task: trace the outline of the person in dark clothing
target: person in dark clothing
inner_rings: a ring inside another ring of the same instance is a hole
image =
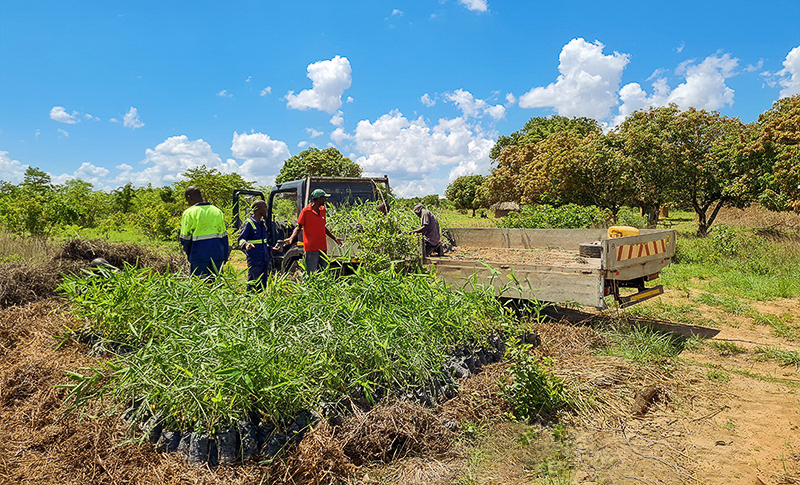
[[[230,248],[222,211],[208,202],[204,202],[200,189],[195,186],[189,186],[185,192],[185,199],[191,206],[183,212],[180,237],[183,249],[187,256],[190,266],[191,275],[206,277],[217,274],[228,257]]]
[[[422,235],[425,245],[424,250],[426,256],[442,256],[442,248],[440,242],[440,231],[438,222],[433,214],[428,210],[421,203],[417,203],[413,209],[414,213],[421,219],[421,227],[410,232],[413,233],[418,233]]]
[[[267,212],[267,204],[262,200],[257,200],[253,205],[253,213],[242,226],[238,241],[239,247],[245,252],[248,266],[248,282],[247,287],[248,291],[262,290],[266,288],[267,279],[270,269],[270,249],[268,239],[268,230],[265,219]]]

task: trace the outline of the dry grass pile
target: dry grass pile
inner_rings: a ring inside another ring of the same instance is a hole
[[[431,411],[415,403],[396,400],[389,400],[378,404],[365,413],[355,408],[355,413],[344,421],[341,426],[332,426],[326,422],[321,423],[305,436],[293,454],[284,462],[276,463],[271,470],[270,477],[284,483],[333,483],[352,478],[361,467],[376,463],[389,463],[412,455],[441,456],[450,450],[454,435],[444,422]]]
[[[52,299],[0,311],[0,484],[117,484],[122,483],[197,484],[240,484],[259,483],[266,474],[266,468],[256,465],[237,467],[222,467],[214,470],[186,466],[177,455],[156,453],[151,445],[125,444],[127,425],[117,416],[94,418],[62,414],[63,402],[68,390],[54,387],[67,382],[65,371],[76,371],[96,361],[86,356],[88,348],[71,340],[55,351],[58,340],[54,337],[71,324],[71,315],[63,307],[63,301]]]
[[[758,205],[753,205],[744,209],[730,208],[725,208],[721,209],[714,223],[716,225],[726,225],[735,227],[750,228],[770,228],[780,230],[800,230],[800,214],[793,212],[778,212],[770,211]]]
[[[573,406],[577,414],[577,421],[611,424],[631,418],[637,392],[653,387],[657,389],[656,406],[662,406],[685,397],[688,390],[687,386],[688,378],[676,369],[667,370],[662,366],[638,363],[624,358],[594,354],[592,350],[606,345],[605,338],[592,327],[561,323],[547,323],[537,328],[543,344],[535,350],[540,356],[553,358],[552,372],[564,381],[565,385],[572,390]]]
[[[114,243],[97,239],[90,240],[86,239],[73,239],[67,241],[55,255],[54,260],[84,261],[89,263],[96,258],[103,258],[112,265],[121,268],[126,264],[149,268],[161,273],[179,271],[186,265],[185,259],[176,254],[162,254],[140,245],[128,243]]]
[[[37,263],[15,262],[0,264],[0,309],[16,305],[20,305],[56,296],[56,290],[62,279],[62,274],[77,274],[83,269],[88,269],[92,260],[96,258],[103,258],[113,265],[121,268],[125,263],[150,268],[158,272],[173,271],[183,271],[186,265],[185,260],[177,255],[162,254],[135,244],[115,243],[99,240],[72,239],[63,244],[60,249],[54,250],[45,245],[40,248],[45,254],[53,254],[47,261]],[[29,243],[36,244],[45,244],[40,241],[16,239],[16,244],[21,247]]]

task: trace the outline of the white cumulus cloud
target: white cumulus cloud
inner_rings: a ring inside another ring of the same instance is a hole
[[[313,128],[306,128],[305,130],[309,135],[312,139],[320,136],[324,135],[324,132],[317,130]]]
[[[715,55],[708,57],[698,64],[693,59],[680,64],[675,72],[684,77],[684,81],[671,90],[666,77],[658,77],[652,84],[653,92],[649,96],[638,83],[631,83],[622,87],[619,94],[622,103],[614,120],[615,125],[621,123],[631,112],[657,106],[665,106],[671,103],[677,104],[681,109],[695,108],[700,109],[715,110],[734,104],[734,91],[726,85],[726,80],[736,74],[739,59],[733,58],[728,54]],[[659,71],[656,75],[663,76],[663,72]]]
[[[445,93],[442,95],[445,101],[454,103],[457,108],[461,110],[465,118],[480,118],[487,115],[496,121],[505,117],[505,107],[502,105],[491,105],[486,101],[481,99],[477,99],[468,91],[459,89],[452,93]]]
[[[64,137],[68,138],[69,137],[69,133],[65,130],[60,128],[58,128],[57,131],[59,133]]]
[[[145,126],[145,124],[140,120],[137,108],[131,107],[128,112],[124,115],[123,122],[123,126],[128,128],[135,129]]]
[[[458,4],[459,3],[463,5],[471,11],[486,12],[488,9],[488,5],[486,0],[459,0]]]
[[[395,110],[373,121],[363,120],[358,123],[353,139],[357,151],[362,154],[356,161],[368,174],[389,174],[403,182],[428,178],[441,169],[449,170],[450,180],[465,173],[487,173],[490,164],[489,153],[494,144],[494,140],[485,134],[478,126],[469,124],[465,118],[440,119],[437,124],[431,126],[421,117],[409,120],[400,112]]]
[[[124,170],[113,180],[119,186],[131,181],[135,185],[141,186],[150,183],[156,186],[166,185],[181,179],[180,175],[188,169],[206,165],[206,167],[222,170],[223,164],[218,154],[214,153],[210,145],[202,139],[190,140],[184,135],[169,137],[153,149],[146,149],[145,158],[141,163],[147,167],[140,171]]]
[[[791,49],[783,63],[784,69],[781,70],[774,74],[779,78],[777,82],[782,88],[780,94],[780,98],[791,96],[800,93],[800,46]]]
[[[50,118],[55,121],[62,123],[71,124],[75,124],[79,122],[78,115],[77,111],[73,111],[72,114],[66,112],[65,108],[61,106],[54,106],[50,112]]]
[[[263,97],[268,95],[271,94],[272,90],[271,86],[267,86],[267,87],[261,90],[260,95],[261,96]]]
[[[435,105],[436,103],[435,99],[431,98],[431,96],[427,93],[425,93],[420,99],[423,105],[427,107],[431,107]]]
[[[52,176],[52,181],[57,184],[62,184],[67,181],[73,179],[80,179],[96,186],[103,183],[106,177],[109,175],[110,171],[103,167],[96,166],[88,162],[83,162],[79,168],[71,174],[63,174],[55,176]]]
[[[617,105],[617,95],[622,73],[629,61],[629,55],[616,52],[609,55],[603,55],[604,45],[598,41],[590,43],[582,38],[577,38],[572,40],[563,47],[559,57],[559,75],[556,81],[544,87],[534,87],[519,98],[519,106],[523,108],[531,108],[552,107],[560,116],[585,116],[600,120],[608,117],[612,108]]]
[[[235,167],[231,165],[236,163],[232,160],[228,160],[228,170],[238,172],[247,180],[254,180],[260,183],[271,183],[285,160],[292,156],[285,142],[271,139],[269,135],[263,133],[239,134],[234,132],[231,148],[232,155],[243,162]]]
[[[25,172],[29,166],[18,161],[10,158],[7,151],[0,151],[0,173],[2,173],[0,180],[17,185],[23,181]]]
[[[348,58],[337,55],[332,59],[309,64],[307,77],[312,80],[313,87],[302,91],[295,95],[293,91],[289,91],[285,97],[289,108],[301,110],[315,109],[332,113],[339,109],[342,105],[342,96],[345,90],[351,86],[352,80],[351,76],[352,70]]]

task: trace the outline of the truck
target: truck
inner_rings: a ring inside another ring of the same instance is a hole
[[[535,300],[563,304],[577,304],[602,310],[608,307],[605,297],[612,296],[623,308],[664,293],[662,285],[647,288],[646,283],[659,277],[659,272],[674,260],[676,235],[675,230],[641,229],[638,234],[609,237],[614,231],[607,229],[527,229],[505,228],[450,228],[447,235],[453,248],[442,257],[424,257],[423,263],[434,271],[448,284],[469,289],[470,284],[492,285],[498,296],[524,300]]]
[[[600,229],[450,228],[446,235],[451,247],[442,257],[423,256],[422,263],[450,285],[467,288],[471,284],[491,284],[498,296],[515,299],[579,305],[601,309],[607,308],[606,297],[612,296],[623,308],[664,293],[662,285],[647,288],[646,283],[658,278],[659,272],[674,260],[676,235],[674,230],[641,229],[638,234],[611,238],[613,231]],[[267,226],[269,230],[269,245],[281,248],[270,255],[274,271],[293,272],[303,255],[302,231],[297,245],[282,248],[282,241],[291,235],[299,213],[310,201],[310,193],[319,187],[332,195],[328,202],[338,205],[362,202],[384,202],[389,189],[388,176],[378,177],[308,177],[275,185],[266,196],[262,191],[238,190],[233,193],[233,225],[238,231],[244,211],[256,199],[266,200],[267,208]],[[350,253],[346,241],[341,248],[329,239],[330,254],[335,257]]]
[[[280,249],[271,253],[272,270],[287,272],[294,271],[303,255],[303,235],[301,230],[297,244],[290,247],[283,247],[283,240],[291,235],[296,225],[297,217],[302,209],[311,202],[310,195],[315,189],[323,189],[332,196],[327,199],[330,204],[344,205],[362,202],[384,202],[389,190],[388,175],[382,177],[327,177],[309,176],[302,179],[277,184],[272,187],[266,198],[262,191],[241,189],[233,192],[233,226],[238,233],[242,223],[242,218],[256,199],[265,200],[267,207],[268,242],[271,248],[276,246]],[[331,256],[339,256],[346,248],[332,247]]]

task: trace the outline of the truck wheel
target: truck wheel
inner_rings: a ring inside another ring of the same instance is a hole
[[[283,259],[282,264],[281,270],[283,273],[290,274],[296,272],[300,270],[299,263],[303,256],[303,251],[299,248],[291,248],[286,254]]]

